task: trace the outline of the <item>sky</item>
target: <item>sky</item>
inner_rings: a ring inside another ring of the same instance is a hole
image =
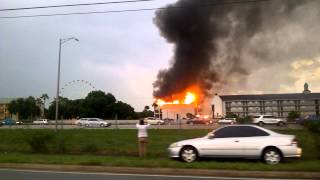
[[[152,84],[156,79],[158,70],[169,68],[174,46],[168,43],[160,34],[153,21],[155,11],[144,11],[142,12],[134,12],[103,14],[47,17],[8,19],[0,19],[0,98],[11,98],[32,96],[39,97],[44,93],[48,94],[52,100],[55,96],[57,85],[57,74],[59,43],[60,38],[77,37],[80,41],[70,41],[62,45],[61,86],[75,80],[84,80],[90,82],[95,89],[111,93],[118,99],[133,106],[136,111],[141,111],[145,105],[151,105],[153,100],[152,94],[153,90]],[[319,29],[318,20],[319,14],[314,14],[315,11],[308,11],[307,6],[299,9],[295,12],[296,17],[301,23],[289,23],[273,32],[264,32],[262,37],[257,37],[253,39],[255,45],[267,41],[272,50],[279,51],[274,61],[266,66],[252,62],[252,67],[246,82],[240,82],[236,79],[228,83],[229,87],[226,91],[219,91],[220,94],[281,93],[293,93],[302,92],[304,83],[308,81],[311,92],[320,92],[320,52],[318,36]],[[12,12],[0,12],[0,16],[6,16],[40,14],[115,10],[140,8],[161,7],[176,0],[156,0],[151,2],[83,7],[56,8],[41,10],[27,10]],[[0,0],[0,9],[22,7],[80,3],[92,2],[87,0],[53,0],[49,1],[37,0]],[[62,90],[62,95],[72,98],[77,94],[84,94],[93,89],[86,84],[76,83]],[[107,1],[97,0],[93,2],[109,2]],[[280,37],[285,37],[286,41],[282,41]],[[287,46],[291,43],[295,46]]]

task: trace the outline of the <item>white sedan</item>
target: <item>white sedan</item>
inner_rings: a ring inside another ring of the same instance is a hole
[[[230,125],[218,129],[208,134],[207,136],[199,138],[181,141],[171,144],[168,149],[169,151],[169,156],[175,158],[179,158],[186,162],[192,162],[200,157],[204,157],[243,158],[262,159],[268,164],[276,164],[280,162],[282,158],[293,157],[301,157],[302,153],[302,149],[298,147],[297,141],[294,135],[288,135],[280,134],[258,126],[252,125]]]
[[[144,121],[149,124],[154,125],[162,125],[166,123],[162,120],[158,119],[157,119],[150,117],[146,118],[145,117]]]
[[[107,121],[97,118],[88,118],[85,122],[85,124],[84,122],[85,127],[107,127],[111,126],[111,123],[108,123]]]
[[[218,120],[218,124],[236,124],[237,123],[236,118],[226,118]]]

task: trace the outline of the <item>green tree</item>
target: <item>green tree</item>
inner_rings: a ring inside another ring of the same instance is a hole
[[[137,112],[135,116],[135,118],[139,118],[152,117],[154,116],[154,112],[150,110],[150,106],[145,106],[143,111],[141,112]]]
[[[17,114],[19,119],[19,120],[23,120],[25,121],[29,119],[33,119],[39,116],[41,112],[39,106],[37,105],[37,101],[34,97],[30,96],[27,98],[19,98],[16,100],[11,101],[8,106],[8,109],[11,114]]]
[[[118,101],[118,102],[114,104],[114,110],[116,114],[117,114],[119,119],[131,119],[135,116],[135,112],[133,107],[132,107],[128,104],[121,101]]]
[[[227,113],[226,118],[238,118],[237,114],[231,113]]]
[[[42,94],[40,98],[43,100],[43,103],[45,109],[46,100],[49,99],[49,98],[48,94],[44,93],[45,94]]]
[[[289,121],[293,121],[297,118],[300,118],[300,113],[296,111],[292,111],[288,113],[288,117],[287,117]]]
[[[68,99],[68,98],[63,97],[59,97],[59,115],[58,119],[70,119],[74,117],[73,105],[72,103],[73,101]],[[48,111],[48,117],[51,119],[55,119],[56,103],[56,101],[53,101],[50,105]]]
[[[96,117],[105,119],[109,119],[113,118],[114,112],[114,105],[116,101],[116,98],[111,94],[110,93],[106,94],[102,91],[91,91],[85,99],[83,104],[84,108],[83,110],[86,111],[83,113],[87,116],[85,117]]]

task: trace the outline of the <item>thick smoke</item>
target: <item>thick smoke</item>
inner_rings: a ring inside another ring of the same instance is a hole
[[[272,32],[276,32],[289,22],[295,22],[294,13],[298,8],[307,4],[319,5],[319,3],[314,1],[288,0],[282,0],[264,1],[252,3],[224,4],[236,1],[221,0],[217,1],[211,0],[181,0],[174,4],[168,5],[166,10],[158,10],[154,19],[155,23],[158,27],[162,36],[170,43],[173,43],[175,52],[169,68],[164,70],[160,70],[158,74],[157,79],[154,83],[154,96],[160,98],[169,96],[183,91],[192,85],[197,84],[206,96],[210,96],[214,90],[220,89],[231,83],[244,84],[248,76],[257,64],[256,68],[260,68],[279,60],[273,56],[275,47],[269,47],[268,44],[258,44],[259,40],[263,39],[265,34],[271,34],[268,39],[272,40]]]

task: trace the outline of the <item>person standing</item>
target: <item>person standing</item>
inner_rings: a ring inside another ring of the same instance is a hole
[[[146,148],[148,141],[148,134],[147,129],[149,128],[150,124],[147,124],[143,121],[145,120],[139,120],[139,123],[136,124],[136,126],[138,130],[138,136],[139,152],[139,156],[141,157],[145,157],[146,155]]]

